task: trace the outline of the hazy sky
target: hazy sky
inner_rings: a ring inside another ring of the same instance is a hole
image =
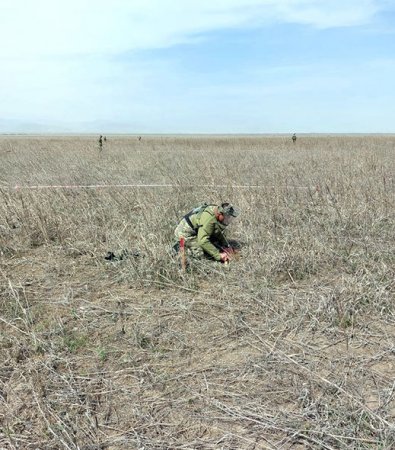
[[[73,132],[200,133],[395,132],[395,0],[87,0],[0,0],[0,132]]]

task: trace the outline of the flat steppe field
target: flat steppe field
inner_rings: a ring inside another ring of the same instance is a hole
[[[108,136],[101,150],[96,136],[66,137],[0,137],[0,449],[98,449],[395,449],[395,267],[394,192],[395,136],[377,136],[299,136],[294,145],[289,136],[202,137],[196,136]],[[205,201],[212,203],[232,201],[242,213],[229,227],[228,237],[242,245],[239,257],[226,266],[212,261],[191,261],[185,272],[170,250],[175,226],[187,211]],[[122,258],[104,259],[109,251]]]

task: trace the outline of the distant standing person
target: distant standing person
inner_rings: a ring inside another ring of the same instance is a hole
[[[292,140],[294,144],[296,143],[296,139],[297,139],[295,132],[292,137]]]
[[[106,136],[105,135],[103,140],[104,140],[105,143],[107,140]]]
[[[103,146],[103,137],[104,136],[100,135],[99,140],[99,149],[102,150]]]

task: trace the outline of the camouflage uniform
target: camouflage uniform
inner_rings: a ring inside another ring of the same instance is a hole
[[[227,247],[227,241],[224,234],[226,227],[217,220],[215,213],[217,206],[211,205],[205,208],[203,212],[190,215],[189,219],[193,227],[192,229],[185,217],[180,222],[175,231],[175,236],[178,243],[182,236],[185,240],[185,247],[192,256],[199,258],[206,254],[210,256],[217,261],[221,260],[220,253],[221,247]]]

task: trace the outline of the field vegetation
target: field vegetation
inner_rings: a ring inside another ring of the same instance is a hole
[[[294,145],[290,137],[204,137],[108,136],[101,151],[96,137],[0,137],[0,449],[52,450],[185,449],[395,449],[395,317],[394,136],[300,136]],[[242,243],[241,256],[227,265],[209,261],[191,261],[186,273],[181,270],[179,259],[170,253],[174,229],[180,218],[194,206],[202,202],[230,201],[240,208],[241,215],[229,228],[229,237]],[[124,256],[109,261],[104,258],[108,252]],[[125,184],[167,185],[138,187]]]

